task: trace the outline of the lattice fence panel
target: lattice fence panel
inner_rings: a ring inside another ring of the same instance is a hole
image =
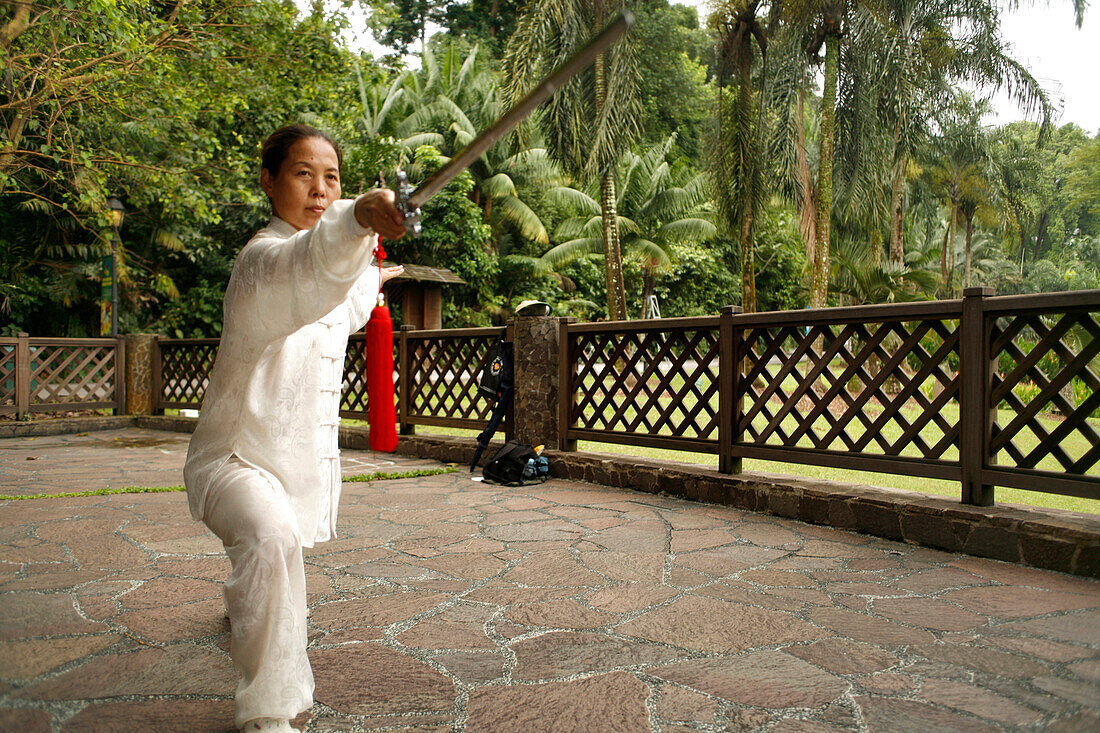
[[[43,405],[115,402],[116,384],[118,376],[117,351],[115,345],[57,345],[37,346],[32,343],[30,347],[30,372],[31,376],[30,405]]]
[[[989,452],[995,464],[1081,475],[1100,475],[1100,330],[1095,313],[1072,312],[1047,316],[1023,315],[999,319],[992,329],[991,348],[994,364],[993,382],[988,405],[996,409]]]
[[[681,437],[716,441],[718,436],[718,330],[714,329],[600,333],[577,333],[574,347],[577,355],[574,384],[578,386],[570,423],[578,429],[626,435],[638,434],[652,436]]]
[[[16,403],[16,368],[17,348],[15,344],[0,344],[0,406],[6,407],[11,406],[14,410]]]
[[[747,329],[741,342],[743,409],[739,427],[745,444],[804,448],[851,454],[916,457],[937,460],[957,460],[959,443],[958,422],[958,321],[928,320],[911,323],[856,323]]]
[[[456,338],[431,337],[427,338],[408,338],[409,361],[409,413],[414,416],[459,419],[480,422],[486,422],[493,404],[480,396],[477,390],[478,377],[488,358],[489,349],[500,336],[488,335]]]
[[[367,374],[365,366],[365,336],[361,334],[353,334],[349,340],[347,347],[342,388],[341,412],[366,416],[369,411],[369,403],[367,391]],[[395,395],[400,388],[398,368],[398,354],[399,348],[396,333],[394,339],[394,371],[393,376]]]
[[[218,349],[218,343],[181,343],[161,342],[161,360],[162,402],[169,404],[194,405],[201,404]]]

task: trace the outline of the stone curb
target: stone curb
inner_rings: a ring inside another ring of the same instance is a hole
[[[37,437],[107,430],[121,429],[136,426],[134,416],[103,416],[98,417],[56,418],[34,421],[0,421],[0,438],[12,438]]]
[[[979,507],[907,491],[882,489],[858,484],[809,480],[778,474],[747,472],[737,475],[719,474],[710,467],[593,453],[578,453],[547,450],[552,476],[730,506],[935,548],[1095,578],[1100,577],[1100,517],[1052,509],[1002,505]],[[161,416],[76,418],[0,424],[0,437],[23,437],[135,427],[192,433],[196,419]],[[468,465],[477,444],[474,438],[412,435],[402,437],[396,453]],[[343,448],[369,449],[369,432],[367,428],[341,427],[339,440]],[[485,451],[482,462],[488,461],[499,442]]]

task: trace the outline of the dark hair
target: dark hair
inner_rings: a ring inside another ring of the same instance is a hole
[[[273,176],[277,176],[292,146],[300,140],[311,138],[320,138],[331,144],[336,153],[338,161],[338,167],[342,168],[342,150],[338,143],[321,130],[307,125],[297,124],[281,127],[271,134],[263,144],[261,155],[261,166]]]

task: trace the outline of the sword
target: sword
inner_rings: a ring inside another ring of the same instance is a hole
[[[426,179],[414,190],[403,171],[398,171],[395,189],[397,209],[403,214],[406,233],[415,237],[421,234],[421,216],[420,207],[434,196],[450,181],[474,162],[483,153],[550,97],[567,81],[593,62],[597,56],[622,37],[634,24],[634,14],[624,9],[586,45],[560,66],[499,119],[481,133],[446,164]]]

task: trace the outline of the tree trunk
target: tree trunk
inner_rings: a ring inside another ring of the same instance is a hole
[[[655,277],[652,269],[645,267],[643,273],[644,286],[643,289],[643,298],[641,316],[642,319],[653,318],[653,314],[650,310],[650,299],[654,292],[655,288]]]
[[[1043,210],[1038,221],[1033,254],[1033,262],[1038,262],[1041,253],[1043,242],[1046,237],[1046,232],[1049,220],[1050,214],[1049,210]]]
[[[797,95],[797,114],[795,122],[796,140],[797,173],[802,193],[798,201],[799,229],[805,244],[808,263],[813,263],[815,258],[816,236],[816,196],[807,158],[804,116],[804,102],[805,90],[800,85]]]
[[[826,306],[830,271],[830,252],[831,208],[833,189],[833,162],[836,94],[839,66],[840,36],[829,32],[825,40],[825,59],[824,84],[821,108],[821,140],[817,190],[816,227],[817,238],[811,279],[810,308],[821,308]]]
[[[953,240],[954,207],[951,207],[950,219],[946,226],[941,249],[940,267],[941,281],[941,291],[945,294],[949,294],[948,284],[947,263],[947,253],[949,245]]]
[[[754,195],[759,183],[757,179],[759,160],[755,154],[753,142],[760,131],[754,127],[752,101],[752,42],[744,42],[741,47],[738,60],[738,90],[737,113],[739,130],[750,131],[747,138],[743,135],[737,136],[741,143],[742,171],[746,178],[739,187],[740,197],[738,216],[738,237],[741,256],[741,304],[744,312],[752,313],[757,311],[755,279],[753,228],[754,216]]]
[[[601,177],[601,218],[603,227],[605,274],[608,304],[608,316],[610,320],[626,320],[625,292],[620,241],[617,219],[617,204],[614,172],[609,170]],[[595,62],[597,116],[601,110],[607,97],[606,54],[599,54]]]
[[[741,257],[741,278],[742,294],[741,301],[743,312],[748,313],[753,313],[757,311],[757,305],[754,269],[754,249],[752,235],[753,214],[751,204],[747,211],[743,211],[739,229],[739,238]]]
[[[617,220],[617,206],[615,176],[609,170],[601,180],[601,214],[604,238],[605,277],[608,297],[608,312],[610,320],[623,320],[627,318],[625,303],[625,288],[623,274],[621,250]]]
[[[30,16],[31,4],[27,2],[5,4],[16,4],[14,14],[11,20],[6,23],[0,30],[0,48],[7,49],[14,39],[26,31],[30,24]]]
[[[1023,276],[1026,253],[1026,236],[1024,218],[1021,208],[1015,209],[1018,226],[1020,253],[1020,275]]]
[[[0,173],[6,172],[14,163],[16,159],[16,152],[19,148],[24,130],[33,113],[34,107],[28,106],[18,112],[8,128],[6,144],[0,144]],[[4,190],[7,176],[0,176],[0,193]]]
[[[891,212],[892,220],[890,246],[890,260],[897,264],[903,264],[905,260],[903,238],[904,203],[905,173],[908,162],[908,157],[904,155],[898,162],[893,175]]]
[[[952,203],[949,225],[949,240],[942,256],[941,265],[941,273],[943,277],[945,289],[950,296],[954,295],[954,290],[952,282],[955,265],[955,256],[954,249],[957,236],[957,221],[960,213],[958,207]],[[950,250],[950,257],[947,256]]]
[[[971,287],[972,251],[973,220],[974,214],[968,210],[964,212],[966,221],[965,238],[965,275],[964,280],[966,289]]]

